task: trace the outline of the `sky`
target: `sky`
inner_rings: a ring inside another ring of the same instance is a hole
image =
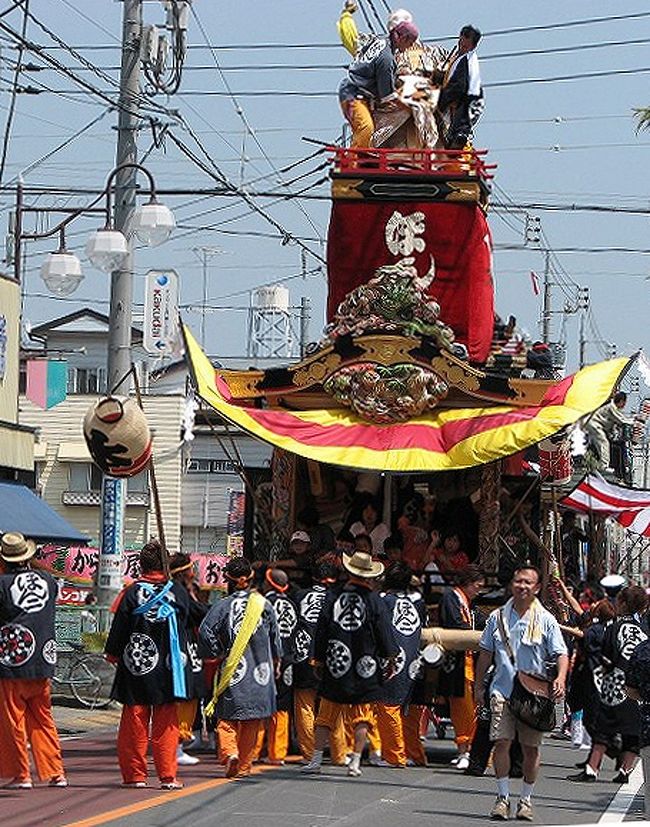
[[[329,210],[323,156],[309,157],[318,147],[302,140],[333,141],[341,132],[342,120],[335,92],[348,55],[337,42],[335,25],[340,5],[329,0],[220,3],[215,0],[195,0],[188,32],[189,51],[179,94],[154,97],[157,104],[180,112],[187,127],[162,114],[171,131],[200,155],[197,137],[210,161],[233,183],[253,192],[305,192],[307,199],[254,198],[273,224],[238,198],[183,196],[167,199],[179,226],[171,240],[155,250],[137,250],[133,312],[141,312],[146,270],[174,267],[180,275],[182,305],[202,303],[201,247],[207,249],[209,311],[206,315],[206,349],[214,357],[245,354],[247,312],[251,289],[280,279],[289,289],[292,307],[305,295],[312,303],[310,339],[318,339],[323,325],[326,279],[317,256],[323,256]],[[650,17],[550,28],[534,28],[606,16],[648,13],[641,0],[526,3],[496,0],[456,4],[414,0],[408,4],[425,40],[451,46],[461,25],[471,22],[485,33],[479,49],[487,107],[474,141],[497,167],[493,200],[498,203],[650,209],[648,164],[650,132],[636,135],[632,107],[650,104]],[[560,312],[575,302],[577,286],[589,287],[592,312],[587,324],[587,361],[602,359],[610,342],[625,354],[644,346],[649,353],[649,215],[600,211],[527,209],[538,217],[553,255],[553,338],[567,340],[570,367],[576,367],[578,315]],[[15,181],[16,176],[105,112],[102,118],[64,148],[23,175],[26,184],[100,189],[115,161],[116,112],[106,112],[106,103],[52,70],[23,73],[20,83],[48,88],[37,95],[18,94],[3,185]],[[118,73],[122,4],[108,0],[31,0],[30,11],[51,31],[111,77],[100,79],[60,47],[49,52],[113,98]],[[529,272],[543,273],[544,255],[533,245],[524,246],[525,209],[492,209],[489,218],[494,238],[497,308],[503,317],[513,313],[534,338],[539,331],[540,298],[533,294]],[[85,281],[65,302],[49,295],[38,273],[44,253],[54,248],[52,242],[28,242],[24,288],[24,318],[33,325],[87,306],[108,312],[109,278],[84,262]],[[209,188],[215,181],[185,157],[169,138],[153,149],[151,128],[144,122],[138,145],[160,188]],[[0,120],[7,118],[15,49],[1,30]],[[80,253],[98,218],[84,217],[71,225],[67,245]],[[32,20],[26,32],[31,41],[52,47],[55,41]],[[144,5],[145,23],[162,23],[162,4],[151,0]],[[40,205],[82,204],[87,196],[41,198]],[[183,315],[198,335],[202,314],[190,305]],[[0,222],[6,228],[12,197],[0,194]],[[19,30],[22,14],[16,9],[0,21]],[[620,74],[561,81],[558,76],[613,72]],[[293,239],[299,239],[316,255],[304,254]],[[385,18],[385,4],[374,0],[375,9]],[[24,60],[40,65],[39,56],[27,53]],[[0,0],[1,13],[11,0]]]

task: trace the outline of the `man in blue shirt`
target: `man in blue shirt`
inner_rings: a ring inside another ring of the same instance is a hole
[[[361,45],[348,69],[347,75],[342,81],[339,87],[339,99],[344,114],[353,129],[352,147],[370,147],[374,126],[372,107],[395,97],[396,68],[393,52],[408,49],[418,38],[418,29],[410,22],[401,22],[391,30],[387,39],[381,38],[371,38]]]
[[[517,733],[523,752],[523,784],[516,815],[518,820],[533,820],[531,797],[539,768],[539,749],[543,734],[515,718],[508,704],[516,672],[549,679],[548,662],[556,663],[556,676],[552,682],[552,698],[557,701],[564,695],[568,663],[567,650],[557,621],[541,604],[537,596],[541,587],[540,571],[534,566],[524,565],[515,570],[511,584],[512,598],[502,607],[491,613],[480,641],[480,653],[476,670],[475,697],[478,704],[483,705],[485,672],[494,661],[495,671],[490,687],[491,738],[495,743],[493,759],[498,791],[497,799],[490,815],[494,820],[508,820],[510,812],[509,792],[510,746]]]

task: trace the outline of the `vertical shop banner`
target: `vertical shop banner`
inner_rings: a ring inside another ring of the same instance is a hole
[[[243,556],[244,544],[245,512],[245,492],[230,489],[229,492],[229,500],[227,518],[226,545],[226,553],[227,557]]]
[[[143,345],[147,352],[161,356],[172,354],[178,350],[179,337],[178,316],[178,274],[173,270],[150,270],[146,276],[143,339]]]
[[[98,568],[97,585],[102,588],[117,589],[121,588],[122,582],[122,568],[124,545],[124,519],[126,484],[126,479],[112,477],[104,475],[102,483],[101,530],[101,541]]]

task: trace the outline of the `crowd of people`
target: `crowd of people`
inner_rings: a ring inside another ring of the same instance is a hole
[[[198,763],[188,744],[203,726],[216,735],[216,757],[229,778],[246,778],[257,760],[282,766],[295,743],[304,775],[320,774],[325,757],[352,778],[361,777],[363,755],[374,766],[395,769],[428,765],[423,738],[446,698],[458,750],[451,764],[470,775],[483,775],[491,756],[498,794],[490,815],[495,820],[509,819],[511,778],[522,777],[516,818],[533,820],[532,795],[539,770],[541,737],[555,726],[555,706],[566,698],[567,721],[580,722],[591,751],[570,782],[594,782],[607,755],[616,761],[615,783],[626,784],[639,752],[650,763],[650,651],[647,592],[617,575],[602,579],[602,594],[579,600],[560,584],[573,613],[571,626],[563,627],[540,601],[541,574],[533,564],[523,563],[513,573],[507,601],[486,616],[475,606],[486,582],[480,569],[461,556],[454,533],[447,532],[439,559],[448,561],[434,623],[458,637],[431,672],[422,631],[433,623],[420,580],[380,521],[368,501],[351,527],[352,545],[339,555],[330,549],[332,538],[313,513],[304,515],[320,545],[318,557],[310,554],[311,533],[300,528],[293,537],[294,565],[280,561],[255,567],[244,557],[231,558],[224,569],[228,593],[209,606],[196,596],[191,558],[177,553],[169,561],[160,543],[152,540],[141,549],[139,576],[117,598],[104,652],[117,668],[111,697],[123,704],[117,739],[117,761],[125,787],[147,787],[149,745],[161,790],[179,790],[178,765]],[[31,564],[35,545],[17,533],[2,536],[0,588],[0,773],[11,790],[32,788],[29,747],[39,778],[55,788],[68,785],[52,715],[49,683],[56,660],[54,629],[56,582]]]

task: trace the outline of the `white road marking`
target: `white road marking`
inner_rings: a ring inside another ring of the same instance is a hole
[[[597,824],[613,824],[623,822],[628,811],[634,799],[642,788],[644,783],[642,762],[638,761],[637,765],[632,772],[629,779],[629,783],[620,787],[620,788],[600,818]],[[646,821],[634,821],[634,825],[647,825],[650,827],[650,822]]]

